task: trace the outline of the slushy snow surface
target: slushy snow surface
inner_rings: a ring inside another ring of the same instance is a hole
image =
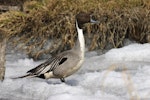
[[[15,56],[11,54],[7,54],[6,65],[6,74],[4,82],[0,82],[0,100],[150,100],[150,44],[132,44],[122,48],[109,50],[108,52],[102,55],[99,55],[95,52],[87,52],[86,54],[84,63],[82,67],[78,72],[71,76],[66,79],[66,83],[62,83],[59,79],[53,79],[45,80],[37,78],[12,79],[11,78],[18,76],[25,75],[27,71],[45,61],[46,60],[36,62],[31,59],[26,58],[19,58],[20,55],[15,54]]]

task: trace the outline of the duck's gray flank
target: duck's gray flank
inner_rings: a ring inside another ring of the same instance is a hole
[[[27,75],[19,77],[17,78],[32,77],[37,77],[45,79],[54,78],[59,78],[62,82],[66,82],[65,81],[64,77],[65,78],[73,74],[80,69],[84,60],[84,56],[85,44],[83,32],[82,28],[83,24],[90,22],[94,22],[91,18],[90,14],[88,14],[83,12],[76,15],[76,27],[78,35],[77,41],[74,47],[70,50],[68,50],[56,55],[56,56],[50,58],[45,62],[32,69],[27,72]]]

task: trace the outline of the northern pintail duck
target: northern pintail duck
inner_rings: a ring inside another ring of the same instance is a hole
[[[78,35],[78,37],[75,46],[70,50],[65,51],[50,58],[45,62],[32,69],[27,72],[27,75],[19,77],[17,78],[32,77],[37,77],[45,79],[54,78],[59,78],[62,82],[66,82],[65,81],[64,77],[65,78],[73,74],[78,71],[81,67],[83,63],[84,59],[85,43],[83,32],[82,26],[86,23],[97,23],[97,21],[92,20],[91,15],[83,12],[76,15],[76,27]]]

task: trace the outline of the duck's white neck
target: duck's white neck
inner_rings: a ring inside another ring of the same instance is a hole
[[[80,29],[78,25],[78,22],[76,20],[76,26],[78,35],[77,42],[75,45],[74,49],[78,52],[76,53],[80,53],[81,56],[84,57],[85,46],[85,42],[83,33],[83,29]]]

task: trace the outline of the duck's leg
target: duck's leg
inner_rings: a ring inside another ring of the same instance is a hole
[[[60,78],[61,82],[65,82],[65,79],[64,78]]]

